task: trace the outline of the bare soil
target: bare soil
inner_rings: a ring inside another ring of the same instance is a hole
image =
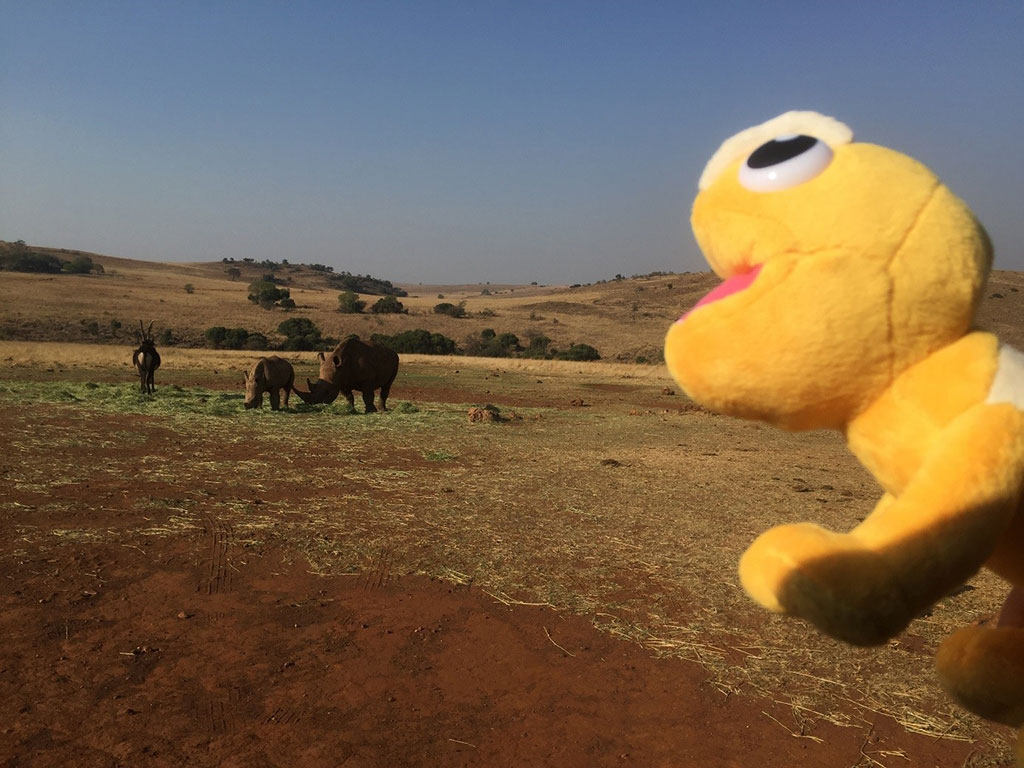
[[[0,423],[9,451],[0,473],[0,766],[21,766],[451,766],[973,766],[1009,764],[998,747],[910,733],[893,719],[850,704],[859,726],[840,727],[820,718],[794,719],[796,710],[774,698],[722,689],[700,662],[656,656],[648,646],[596,628],[594,617],[517,601],[486,583],[453,571],[449,580],[427,579],[413,562],[427,541],[410,511],[401,525],[383,533],[371,527],[404,490],[379,485],[379,477],[421,474],[439,485],[418,490],[420,508],[463,494],[465,459],[427,458],[413,443],[398,442],[384,455],[337,455],[344,443],[286,447],[227,419],[188,422],[166,416],[98,411],[73,399],[61,404],[3,400]],[[694,594],[626,558],[610,565],[613,588],[602,599],[638,616],[651,610],[692,613]],[[295,532],[287,527],[325,498],[334,509],[361,497],[369,507],[344,513],[337,523],[383,544],[337,555],[345,539],[336,529],[318,534],[311,511]],[[559,418],[596,419],[599,428],[630,392],[591,386],[598,405]],[[516,550],[541,580],[561,565],[523,535]],[[514,425],[464,428],[515,431],[460,433],[462,442],[523,439],[528,433]],[[421,383],[428,405],[478,394],[479,379],[463,390]],[[392,415],[346,425],[363,437]],[[251,473],[260,466],[282,468],[277,477]],[[612,459],[596,471],[613,474],[624,466]],[[922,654],[911,635],[900,653]],[[334,473],[328,485],[301,482]],[[227,428],[240,433],[241,442],[221,438]],[[333,567],[323,567],[324,553],[334,551]],[[509,515],[525,515],[528,509],[512,504]],[[275,415],[300,421],[309,413]]]

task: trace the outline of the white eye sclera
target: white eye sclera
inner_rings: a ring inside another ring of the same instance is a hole
[[[831,162],[834,153],[827,144],[811,136],[789,134],[779,136],[756,149],[739,168],[738,180],[742,186],[754,192],[774,192],[801,184],[819,175]]]

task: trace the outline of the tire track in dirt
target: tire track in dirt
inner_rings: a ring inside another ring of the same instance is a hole
[[[232,526],[228,523],[203,512],[202,515],[204,535],[209,537],[208,544],[209,565],[206,576],[197,586],[197,592],[213,595],[223,592],[231,591],[233,583],[233,569],[230,562],[229,550],[234,540],[234,531]]]
[[[369,568],[360,576],[360,583],[364,591],[377,591],[383,589],[392,579],[392,571],[394,563],[394,555],[393,548],[389,545],[384,545],[371,562]]]

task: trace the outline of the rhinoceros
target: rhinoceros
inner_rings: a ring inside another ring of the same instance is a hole
[[[386,347],[351,336],[342,342],[330,353],[319,353],[318,358],[321,362],[319,379],[314,383],[307,378],[308,394],[296,389],[296,393],[308,404],[332,403],[340,393],[344,394],[350,406],[354,406],[353,390],[361,391],[366,413],[371,413],[377,410],[374,405],[374,391],[380,389],[380,409],[387,411],[386,402],[393,382],[397,374],[399,362],[398,354]]]
[[[250,372],[245,374],[246,392],[244,407],[248,409],[261,407],[264,392],[270,392],[271,410],[280,410],[280,391],[284,389],[284,404],[287,408],[291,391],[294,389],[294,371],[292,366],[288,361],[276,356],[262,358],[254,365]]]

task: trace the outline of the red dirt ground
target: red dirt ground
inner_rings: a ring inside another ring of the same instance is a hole
[[[892,721],[880,720],[870,732],[819,725],[812,734],[825,742],[793,737],[768,715],[784,720],[786,714],[750,697],[726,697],[708,685],[696,664],[652,658],[648,652],[594,629],[586,620],[532,607],[508,608],[477,590],[394,574],[382,562],[355,576],[320,577],[309,573],[302,557],[278,548],[231,552],[215,530],[190,538],[160,538],[143,547],[108,544],[68,545],[46,555],[7,557],[0,582],[0,635],[5,646],[0,667],[0,765],[13,766],[301,766],[305,767],[416,766],[840,766],[869,765],[863,755],[902,748],[913,766],[962,766],[971,747],[907,734]],[[18,544],[5,537],[7,554]]]
[[[869,728],[838,728],[819,722],[801,738],[790,733],[791,711],[755,697],[722,695],[697,664],[653,657],[650,652],[594,628],[586,619],[536,607],[507,607],[481,591],[401,574],[401,566],[379,557],[354,576],[312,575],[302,554],[282,544],[240,545],[218,521],[173,535],[125,535],[126,527],[139,524],[132,500],[143,495],[166,498],[200,492],[151,480],[132,482],[100,477],[50,488],[44,496],[58,506],[43,505],[43,493],[6,482],[13,466],[0,458],[0,496],[9,511],[0,515],[0,760],[2,768],[185,766],[265,768],[368,768],[378,766],[679,766],[764,768],[971,765],[972,745],[908,734],[894,721],[880,716]],[[49,415],[40,406],[0,412],[0,434],[56,422],[83,435],[128,428],[141,433],[132,453],[141,457],[160,450],[168,438],[156,419],[108,414],[98,423],[73,410]],[[106,533],[97,541],[74,541],[51,534],[66,527]],[[124,454],[122,446],[97,449],[96,456]],[[168,522],[148,508],[153,526]],[[22,450],[23,461],[44,461]]]

